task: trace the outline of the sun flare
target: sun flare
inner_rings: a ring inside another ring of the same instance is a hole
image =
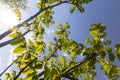
[[[1,10],[0,8],[0,23],[1,23],[7,26],[11,26],[11,27],[18,24],[19,23],[18,19],[15,14],[15,13],[12,12],[12,10],[3,6],[0,6]]]

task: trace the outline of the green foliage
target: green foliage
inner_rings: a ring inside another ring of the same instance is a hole
[[[101,65],[101,69],[105,70],[105,74],[109,77],[108,78],[115,80],[118,79],[120,73],[118,71],[119,67],[118,69],[116,66],[109,62],[104,59],[100,59],[102,60],[99,60],[99,62]]]
[[[105,74],[108,78],[112,80],[116,80],[120,78],[120,68],[113,64],[113,63],[117,57],[120,61],[120,43],[116,44],[115,47],[115,52],[114,54],[114,49],[110,47],[112,41],[108,40],[105,38],[107,34],[105,30],[106,28],[105,24],[100,23],[96,24],[92,24],[89,30],[89,32],[92,37],[90,38],[86,38],[85,40],[86,44],[79,43],[76,41],[69,38],[70,32],[70,27],[71,27],[68,22],[64,23],[65,24],[58,23],[55,30],[54,31],[54,37],[52,41],[45,41],[44,35],[46,37],[47,37],[46,33],[46,29],[50,27],[51,25],[55,23],[53,16],[56,12],[52,9],[60,4],[67,3],[72,5],[73,6],[69,9],[70,13],[73,13],[77,8],[82,14],[85,10],[82,6],[83,4],[87,4],[93,0],[38,0],[36,3],[36,7],[40,10],[39,14],[37,13],[34,18],[34,16],[31,17],[27,23],[27,21],[22,24],[23,28],[27,31],[31,32],[33,36],[29,39],[24,36],[26,34],[21,34],[24,32],[22,32],[17,28],[10,29],[13,31],[9,34],[9,37],[13,39],[10,42],[11,45],[14,46],[13,54],[20,54],[18,55],[17,56],[17,60],[14,60],[16,65],[16,67],[20,70],[17,74],[14,70],[12,73],[6,73],[6,75],[5,79],[8,80],[16,80],[15,78],[17,77],[17,80],[36,80],[42,79],[47,80],[60,80],[66,78],[71,79],[69,80],[79,79],[79,78],[83,80],[95,80],[93,79],[97,76],[96,67],[97,69],[96,64],[97,64],[101,65],[101,69],[104,70]],[[20,19],[21,17],[21,13],[20,13],[18,8],[14,8],[16,9],[14,11],[19,18]],[[21,74],[23,74],[23,79],[18,77],[22,77]],[[22,1],[20,0],[16,0],[17,2]]]
[[[13,28],[13,30],[9,35],[9,37],[14,38],[18,37],[19,35],[20,37],[20,33],[17,28]]]
[[[39,45],[35,51],[37,53],[41,53],[43,51],[44,45],[45,44],[39,44]]]
[[[14,54],[18,54],[23,52],[27,49],[23,46],[18,46],[20,47],[15,48],[13,51]]]
[[[27,74],[34,73],[35,72],[34,68],[28,67],[21,73],[23,74]]]
[[[116,53],[117,56],[120,61],[120,43],[119,43],[115,45]]]
[[[72,13],[76,10],[74,9],[78,9],[82,14],[85,10],[82,6],[82,4],[87,4],[91,1],[93,0],[70,0],[70,1],[72,5],[72,9],[71,7],[69,11]]]
[[[25,44],[24,39],[23,37],[18,37],[18,38],[12,41],[11,42],[10,44],[14,46],[23,46]]]

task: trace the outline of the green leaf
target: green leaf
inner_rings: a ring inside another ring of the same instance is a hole
[[[48,50],[51,51],[52,51],[52,50],[51,46],[48,46]]]
[[[27,49],[25,48],[27,47],[21,46],[19,47],[18,47],[13,50],[13,54],[18,54],[23,52]]]
[[[45,45],[41,43],[35,51],[37,54],[41,53],[43,50],[44,46]]]
[[[115,55],[113,53],[109,53],[109,59],[110,61],[114,61],[115,59]]]
[[[119,43],[115,45],[116,54],[119,60],[120,60],[120,43]]]
[[[24,40],[24,38],[22,37],[18,37],[18,38],[10,42],[11,45],[16,46],[21,46],[25,45]]]
[[[41,8],[42,2],[39,0],[36,4],[37,8]]]
[[[13,8],[12,10],[20,21],[21,18],[21,13],[19,9],[17,8]]]
[[[97,29],[90,29],[90,32],[91,36],[95,37],[99,36],[98,35],[99,30]]]
[[[53,41],[52,43],[50,40],[49,44],[50,46],[54,46],[55,45]]]
[[[70,25],[66,22],[64,25],[64,29],[66,30],[66,29],[70,28]]]
[[[4,79],[6,80],[10,80],[11,78],[10,74],[9,73],[5,73],[6,78]]]
[[[74,7],[70,8],[69,12],[72,13],[75,11],[75,7],[73,6]]]
[[[109,66],[105,63],[103,63],[101,67],[101,69],[106,70],[108,67]]]
[[[106,28],[104,24],[102,23],[100,23],[96,26],[99,28],[99,32],[103,32]]]
[[[64,69],[66,64],[65,65],[66,61],[66,57],[64,56],[60,56],[60,61],[62,68],[63,69]]]
[[[79,6],[78,10],[82,13],[86,10],[81,6]]]
[[[25,67],[26,65],[26,63],[24,63],[20,65],[19,68],[21,68],[21,69]]]
[[[8,35],[10,36],[8,37],[14,38],[20,36],[20,33],[16,32],[18,31],[14,31]]]
[[[40,41],[36,40],[34,42],[34,46],[37,47],[41,44]]]
[[[35,64],[35,69],[40,69],[44,66],[43,65],[42,63],[37,63],[39,64]]]
[[[36,21],[36,22],[40,22],[41,20],[41,16],[37,16]]]
[[[33,74],[28,74],[25,78],[25,80],[32,80],[33,76]]]
[[[51,69],[50,71],[51,67],[51,63],[48,61],[47,60],[45,67],[45,71],[44,76],[45,80],[47,80],[50,76],[51,78],[52,73],[51,75]]]
[[[106,75],[111,76],[112,72],[111,71],[111,67],[113,66],[108,65],[110,66],[106,68],[108,69],[105,70]]]
[[[12,73],[12,77],[13,79],[16,75],[16,72],[14,70]]]
[[[32,79],[33,80],[39,80],[38,75],[34,75]]]
[[[62,62],[66,62],[66,57],[64,56],[60,56],[60,61]]]
[[[79,42],[79,45],[83,50],[84,46],[84,45],[80,43]]]
[[[92,40],[88,38],[86,38],[85,41],[87,44],[92,44]]]
[[[36,72],[35,71],[35,69],[28,66],[22,73],[23,74],[28,74]]]
[[[31,73],[27,75],[25,79],[26,80],[38,80],[38,76],[36,75],[34,74],[36,73]]]
[[[72,45],[70,47],[69,45],[69,49],[72,51],[75,51],[76,50],[76,46]]]
[[[119,60],[120,60],[120,49],[116,54]]]

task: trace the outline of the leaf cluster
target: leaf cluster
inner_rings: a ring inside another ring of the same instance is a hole
[[[70,8],[70,12],[73,13],[75,9],[78,9],[81,13],[84,12],[84,8],[82,6],[83,4],[87,4],[93,0],[37,0],[39,1],[36,3],[36,7],[40,10],[37,13],[22,23],[17,25],[18,26],[12,29],[12,30],[7,32],[12,40],[8,41],[7,44],[10,44],[15,47],[12,53],[17,55],[17,58],[14,63],[15,63],[17,68],[18,68],[19,72],[14,71],[11,73],[6,73],[6,80],[40,80],[59,80],[63,79],[63,80],[67,78],[71,80],[76,80],[80,79],[87,80],[95,80],[93,79],[97,76],[96,67],[97,69],[96,64],[97,64],[101,65],[101,69],[105,72],[106,76],[110,79],[117,80],[120,76],[120,68],[113,64],[113,63],[117,57],[120,61],[120,45],[119,43],[115,45],[115,51],[114,49],[110,47],[111,41],[105,39],[106,35],[107,35],[106,30],[105,32],[106,27],[104,24],[100,23],[96,24],[92,24],[89,30],[90,34],[93,37],[89,38],[86,38],[85,41],[87,45],[80,43],[79,43],[74,40],[69,38],[70,32],[70,26],[68,22],[64,23],[65,24],[58,23],[55,30],[54,31],[54,35],[53,40],[55,41],[51,41],[47,43],[45,42],[44,38],[47,27],[48,28],[53,24],[56,22],[53,20],[53,16],[55,13],[55,11],[53,11],[53,8],[64,3],[72,4],[72,8]],[[25,35],[30,32],[31,34],[32,32],[32,37],[28,39]],[[14,11],[17,13],[18,17],[20,17],[20,13],[16,10]],[[25,33],[22,31],[20,31],[21,25],[24,29]],[[4,36],[0,37],[0,39],[5,37]],[[80,60],[77,59],[79,58]]]

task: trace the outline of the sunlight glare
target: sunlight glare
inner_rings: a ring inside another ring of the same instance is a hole
[[[16,13],[13,13],[11,9],[7,8],[3,5],[1,5],[0,8],[1,8],[0,11],[0,23],[4,24],[4,25],[12,27],[13,26],[17,25],[19,23],[18,19],[15,14]]]

